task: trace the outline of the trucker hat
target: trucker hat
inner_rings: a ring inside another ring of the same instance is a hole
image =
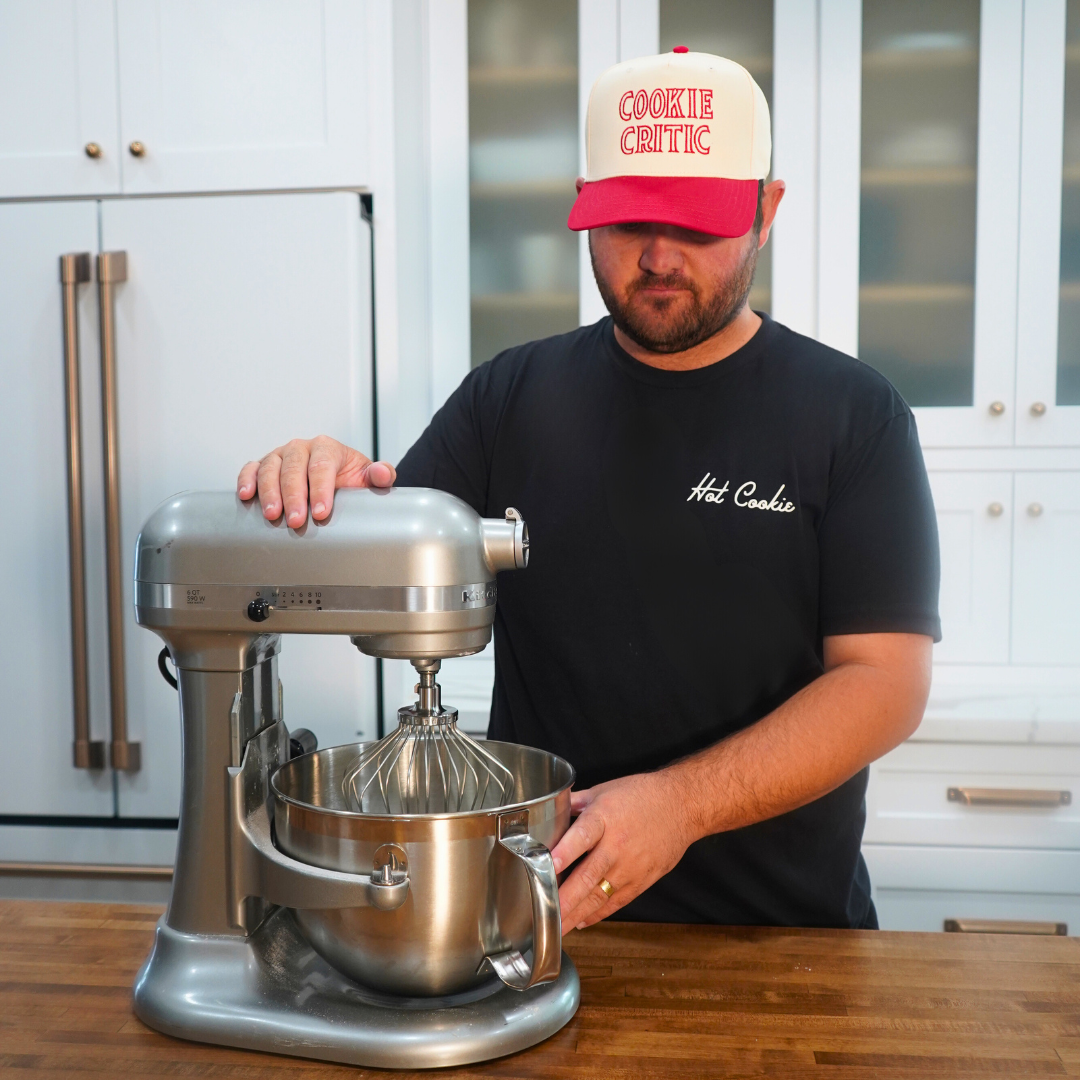
[[[771,152],[770,115],[764,95],[748,71],[732,60],[679,47],[670,53],[639,58],[612,66],[599,77],[590,93],[586,125],[587,177],[568,218],[568,228],[577,231],[626,222],[659,222],[725,237],[744,236],[755,220],[759,182],[769,173]]]

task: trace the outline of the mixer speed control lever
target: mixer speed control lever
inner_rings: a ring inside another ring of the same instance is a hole
[[[261,622],[266,620],[269,616],[271,608],[265,598],[259,597],[250,602],[247,607],[247,612],[248,618],[255,622]]]

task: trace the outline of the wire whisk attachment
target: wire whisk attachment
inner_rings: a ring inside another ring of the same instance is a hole
[[[499,807],[514,801],[515,785],[513,773],[479,743],[457,729],[457,709],[442,707],[440,687],[435,680],[440,661],[415,661],[420,678],[417,703],[398,710],[398,729],[362,751],[342,779],[342,793],[350,811],[375,814],[426,814],[473,811]]]

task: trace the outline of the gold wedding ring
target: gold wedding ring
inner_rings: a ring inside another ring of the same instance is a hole
[[[605,878],[599,882],[599,888],[610,898],[614,892],[614,888],[608,880]]]

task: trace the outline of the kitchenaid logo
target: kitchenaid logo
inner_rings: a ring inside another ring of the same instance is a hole
[[[494,602],[497,598],[497,589],[495,585],[491,585],[481,589],[480,587],[462,590],[462,603],[468,603],[487,601]]]
[[[713,119],[713,91],[709,89],[685,88],[659,88],[649,91],[643,89],[626,91],[619,101],[619,116],[625,122],[636,120],[678,120]],[[677,123],[643,123],[629,125],[623,129],[620,141],[620,148],[623,154],[648,153],[695,153],[709,155],[709,124]]]
[[[787,484],[782,484],[771,499],[756,498],[757,484],[753,481],[746,481],[735,490],[732,500],[736,506],[752,509],[771,511],[779,513],[789,513],[795,511],[795,504],[782,496]],[[725,481],[722,486],[718,486],[718,482],[708,471],[698,485],[692,488],[687,501],[702,501],[719,504],[724,502],[730,488],[730,481]]]

